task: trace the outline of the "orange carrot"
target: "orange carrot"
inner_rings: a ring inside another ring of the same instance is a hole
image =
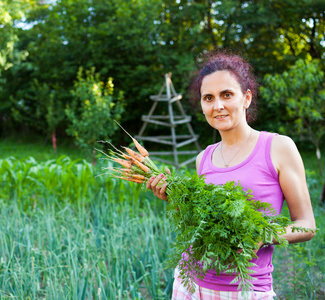
[[[130,169],[119,169],[121,170],[117,170],[119,171],[117,172],[123,176],[131,177],[137,179],[144,180],[147,178],[144,176],[139,174],[131,173],[134,172]]]
[[[131,149],[126,147],[123,148],[128,152],[129,155],[138,161],[141,162],[143,162],[144,158],[144,156],[141,156],[143,155],[137,153]]]
[[[132,157],[124,153],[120,155],[122,156],[122,157],[128,160],[132,160]]]
[[[125,168],[130,169],[132,167],[132,163],[131,161],[127,161],[122,159],[112,157],[113,160],[118,163],[125,167]]]
[[[132,139],[136,147],[140,153],[143,157],[149,156],[149,152],[141,145],[140,144],[138,141],[133,138]]]
[[[133,163],[144,171],[144,172],[149,173],[151,172],[150,168],[149,168],[140,162],[133,158],[132,159]]]
[[[136,179],[131,177],[127,177],[117,176],[117,178],[123,179],[129,181],[137,183],[143,183],[144,181],[145,180]]]
[[[123,174],[128,174],[133,171],[130,169],[119,169],[118,171]]]
[[[145,180],[145,176],[137,174],[132,174],[132,176],[131,174],[132,178],[140,180]]]
[[[114,120],[117,124],[125,133],[129,135],[130,139],[131,138],[135,145],[137,149],[143,157],[149,156],[149,154],[147,150],[135,139],[119,124],[116,120]]]

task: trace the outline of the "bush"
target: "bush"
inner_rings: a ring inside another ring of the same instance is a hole
[[[83,76],[83,69],[80,67],[77,76],[77,80],[74,84],[73,90],[71,91],[73,98],[72,102],[65,111],[67,117],[70,123],[66,131],[69,135],[75,138],[76,145],[85,150],[90,151],[94,148],[98,139],[109,140],[116,130],[117,126],[114,120],[119,121],[124,110],[123,99],[123,93],[120,91],[116,97],[114,97],[114,90],[113,79],[109,78],[105,84],[99,79],[99,75],[93,67],[85,72],[85,79]],[[92,150],[93,154],[94,164],[96,163],[94,150]]]

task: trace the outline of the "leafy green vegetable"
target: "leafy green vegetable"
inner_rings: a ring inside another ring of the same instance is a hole
[[[230,275],[236,273],[236,276],[232,283],[239,281],[239,288],[248,291],[252,286],[249,267],[255,266],[250,260],[257,257],[253,250],[258,248],[258,241],[271,242],[274,236],[281,245],[287,246],[288,241],[279,236],[286,232],[286,227],[293,223],[289,219],[276,213],[269,203],[252,200],[252,192],[243,190],[242,185],[229,182],[223,185],[206,184],[203,176],[194,175],[191,177],[175,174],[168,177],[168,199],[169,203],[167,215],[176,234],[176,240],[168,263],[169,267],[179,267],[182,281],[189,290],[194,291],[193,279],[194,275],[203,279],[209,269],[215,269],[218,275],[222,272]],[[305,229],[294,227],[300,231]],[[182,257],[185,252],[186,258]]]

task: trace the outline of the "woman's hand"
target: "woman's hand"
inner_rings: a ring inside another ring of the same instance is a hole
[[[168,201],[168,197],[166,193],[167,185],[166,178],[163,173],[162,173],[155,177],[151,177],[147,182],[147,188],[152,190],[155,196],[165,201]],[[168,169],[166,169],[166,173],[170,174],[170,170]]]
[[[261,248],[264,244],[261,240],[259,243],[258,241],[258,245],[257,249],[254,250],[254,253],[257,254],[257,253]],[[237,250],[237,254],[238,253],[244,252],[243,251],[242,247],[241,249]]]
[[[254,253],[257,254],[257,253],[261,248],[264,244],[261,240],[259,243],[258,241],[258,248],[254,250]]]

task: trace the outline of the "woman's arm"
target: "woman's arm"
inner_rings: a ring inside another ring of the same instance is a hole
[[[199,169],[201,161],[203,157],[204,151],[201,151],[198,155],[196,159],[196,169],[197,173],[199,173]]]
[[[278,135],[273,138],[271,149],[271,155],[272,161],[279,175],[279,182],[289,209],[291,219],[295,224],[293,225],[313,229],[317,228],[316,227],[315,221],[305,176],[305,171],[302,159],[294,142],[289,137]],[[287,229],[287,233],[282,236],[287,239],[289,243],[295,243],[307,241],[313,238],[315,234],[311,232],[292,232],[290,225]]]

